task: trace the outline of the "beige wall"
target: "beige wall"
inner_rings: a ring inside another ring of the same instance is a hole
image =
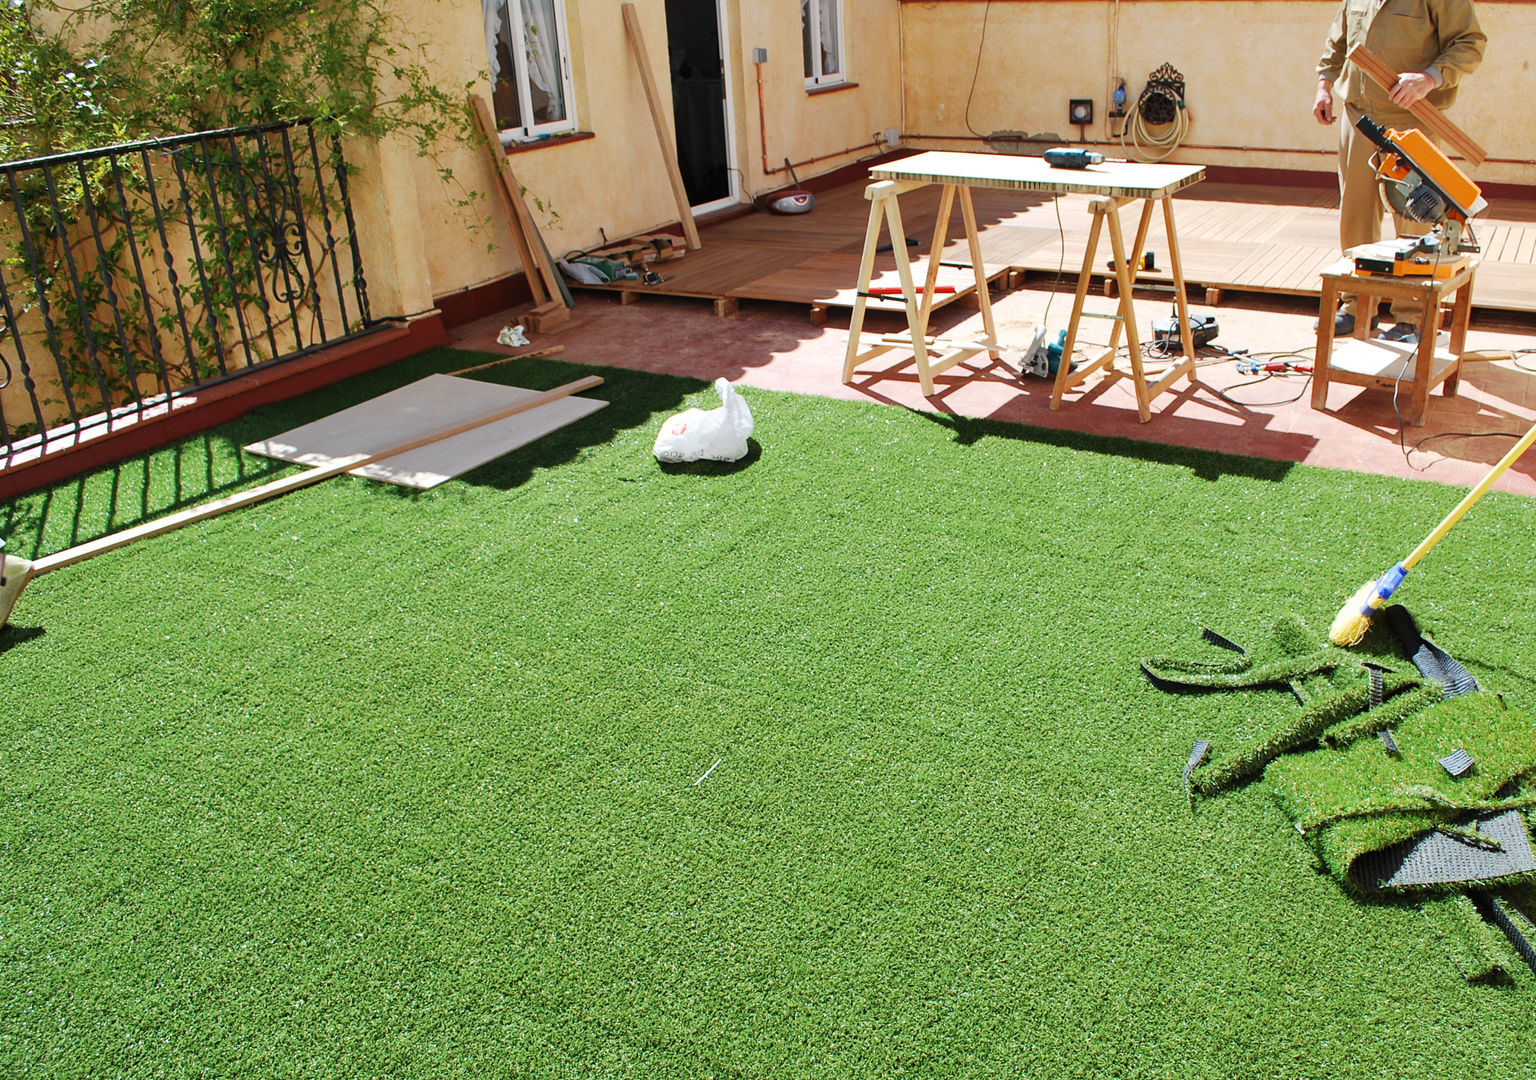
[[[1335,132],[1311,120],[1314,67],[1336,0],[1152,0],[1090,3],[1067,0],[950,1],[845,0],[847,71],[855,87],[811,95],[802,86],[798,0],[723,0],[731,82],[732,134],[742,202],[789,184],[786,156],[802,181],[874,155],[874,133],[898,128],[907,148],[987,149],[986,135],[1020,132],[1036,146],[993,140],[992,149],[1038,150],[1039,143],[1075,140],[1079,131],[1065,121],[1068,98],[1093,98],[1097,116],[1087,138],[1118,154],[1104,127],[1114,73],[1123,74],[1133,102],[1151,71],[1168,61],[1185,76],[1192,123],[1185,145],[1171,159],[1219,165],[1332,172]],[[557,255],[667,225],[678,217],[616,0],[567,0],[579,127],[592,138],[520,152],[510,158],[549,248]],[[451,145],[437,162],[419,158],[384,160],[386,186],[414,191],[415,219],[392,227],[400,298],[441,297],[519,270],[498,203],[483,199],[470,211],[450,205],[469,187],[489,196],[494,180],[489,164],[468,148]],[[1488,60],[1466,84],[1452,117],[1490,150],[1490,159],[1474,175],[1484,182],[1531,183],[1536,178],[1527,109],[1509,106],[1529,98],[1533,83],[1524,42],[1536,31],[1536,4],[1484,3],[1479,10],[1491,40]],[[427,59],[443,86],[487,85],[478,2],[394,0],[413,24],[428,27]],[[657,86],[667,95],[665,0],[636,0]],[[436,172],[449,166],[457,179],[446,188]],[[753,64],[753,48],[767,49],[767,62]]]
[[[1172,0],[1082,3],[1059,0],[976,2],[902,3],[905,133],[914,148],[983,148],[967,136],[1017,131],[1044,141],[1077,140],[1079,130],[1065,121],[1069,97],[1094,98],[1097,124],[1087,130],[1088,141],[1109,142],[1104,120],[1115,73],[1126,78],[1129,99],[1134,102],[1151,72],[1166,61],[1185,76],[1191,123],[1185,146],[1169,159],[1215,165],[1332,171],[1336,130],[1319,126],[1311,117],[1317,59],[1337,3],[1331,0],[1252,0],[1224,3]],[[1536,32],[1536,4],[1483,3],[1478,10],[1491,44],[1480,71],[1466,81],[1451,118],[1485,146],[1491,157],[1474,175],[1483,182],[1532,183],[1536,144],[1524,102],[1534,89],[1528,43]]]
[[[899,0],[845,0],[847,66],[854,88],[809,95],[803,87],[799,0],[724,0],[733,138],[742,201],[791,184],[782,159],[790,158],[801,181],[875,154],[873,132],[900,128]],[[593,137],[513,153],[510,160],[547,245],[556,256],[668,225],[679,217],[617,0],[566,0],[572,50],[577,126]],[[444,146],[439,161],[417,158],[386,181],[414,190],[428,292],[437,298],[508,275],[519,268],[499,203],[486,197],[470,211],[451,205],[470,188],[491,197],[495,179],[489,163],[472,147]],[[471,83],[484,94],[487,63],[478,2],[395,0],[413,26],[422,24],[407,13],[430,8],[431,22],[424,54],[444,87]],[[635,0],[655,82],[662,96],[668,95],[665,0]],[[754,47],[767,49],[768,60],[761,65],[765,125],[760,125]],[[437,172],[441,165],[451,169],[456,180],[445,186]],[[670,97],[662,108],[670,116]]]

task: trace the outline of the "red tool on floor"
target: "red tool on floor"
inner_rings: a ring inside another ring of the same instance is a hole
[[[902,295],[902,288],[898,286],[871,286],[868,291],[868,296]],[[931,291],[935,294],[951,294],[955,293],[955,287],[950,285],[938,285]],[[926,291],[924,286],[914,286],[914,293],[921,294]]]
[[[1237,369],[1240,374],[1275,373],[1296,372],[1308,374],[1312,372],[1312,366],[1291,361],[1284,361],[1260,362],[1259,361],[1238,361]]]

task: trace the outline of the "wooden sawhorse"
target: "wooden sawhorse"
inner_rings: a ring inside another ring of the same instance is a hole
[[[1129,377],[1134,387],[1140,421],[1146,423],[1151,419],[1150,403],[1183,375],[1194,385],[1196,358],[1170,195],[1142,199],[1142,209],[1131,252],[1126,251],[1120,219],[1120,208],[1137,200],[1131,197],[1099,197],[1089,203],[1093,217],[1072,310],[1051,395],[1050,409],[1059,409],[1064,393],[1102,370],[1111,379]],[[1159,202],[1162,206],[1183,358],[1151,384],[1147,381],[1135,316],[1133,292],[1154,207]],[[1074,367],[1071,363],[1082,318],[1099,242],[1107,221],[1119,301],[1118,314],[1108,317],[1114,321],[1109,342],[1100,356]],[[1125,332],[1131,371],[1120,371],[1114,365],[1121,334]]]
[[[985,269],[982,263],[975,214],[968,186],[945,184],[941,195],[925,279],[920,298],[916,295],[898,201],[900,194],[926,184],[888,180],[871,183],[864,192],[871,205],[861,261],[842,378],[848,384],[860,362],[897,348],[908,347],[912,351],[923,395],[934,396],[934,376],[979,353],[987,352],[993,360],[1000,359]],[[955,201],[959,201],[975,277],[976,291],[985,337],[968,343],[928,338],[926,334],[939,274],[941,253]],[[908,333],[883,335],[876,345],[860,353],[859,346],[882,222],[890,236],[907,317]]]
[[[1058,409],[1063,393],[1094,372],[1105,371],[1122,378],[1128,373],[1113,370],[1113,360],[1121,331],[1127,332],[1140,419],[1150,420],[1150,402],[1182,374],[1193,380],[1194,356],[1170,196],[1204,178],[1203,166],[1107,161],[1082,169],[1052,168],[1041,157],[932,151],[872,167],[866,195],[871,207],[843,371],[845,385],[863,360],[895,348],[911,348],[925,396],[933,395],[933,376],[981,352],[1000,358],[970,190],[975,187],[1048,193],[1092,195],[1094,219],[1050,406]],[[1163,206],[1186,359],[1151,385],[1146,382],[1135,321],[1132,295],[1135,283],[1133,266],[1139,263],[1149,227],[1154,202]],[[928,337],[927,330],[945,234],[955,200],[960,204],[983,324],[984,336],[972,341],[946,341]],[[1107,220],[1121,300],[1109,352],[1074,371],[1070,363],[1098,243]],[[883,336],[873,348],[860,352],[860,337],[881,224],[888,226],[906,310],[908,332]],[[944,187],[924,286],[918,291],[904,248],[904,236],[897,199],[900,195],[934,183]],[[1137,200],[1145,202],[1131,256],[1128,260],[1118,215],[1121,206]]]

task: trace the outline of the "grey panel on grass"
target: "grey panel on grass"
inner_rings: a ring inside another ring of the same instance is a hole
[[[373,453],[537,396],[539,391],[435,374],[339,412],[243,448],[251,453],[312,466],[323,466],[352,455]],[[431,488],[535,440],[605,406],[605,401],[571,396],[353,470],[358,475],[420,489]]]
[[[1352,883],[1363,891],[1371,891],[1490,880],[1536,871],[1536,860],[1522,816],[1516,809],[1477,819],[1478,833],[1501,844],[1501,850],[1483,846],[1456,835],[1437,831],[1360,857],[1350,866],[1349,875]]]

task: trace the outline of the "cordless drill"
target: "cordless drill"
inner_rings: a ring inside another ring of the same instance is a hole
[[[1100,153],[1068,147],[1056,147],[1044,151],[1043,158],[1049,166],[1057,168],[1084,169],[1091,165],[1104,162],[1104,157]]]

